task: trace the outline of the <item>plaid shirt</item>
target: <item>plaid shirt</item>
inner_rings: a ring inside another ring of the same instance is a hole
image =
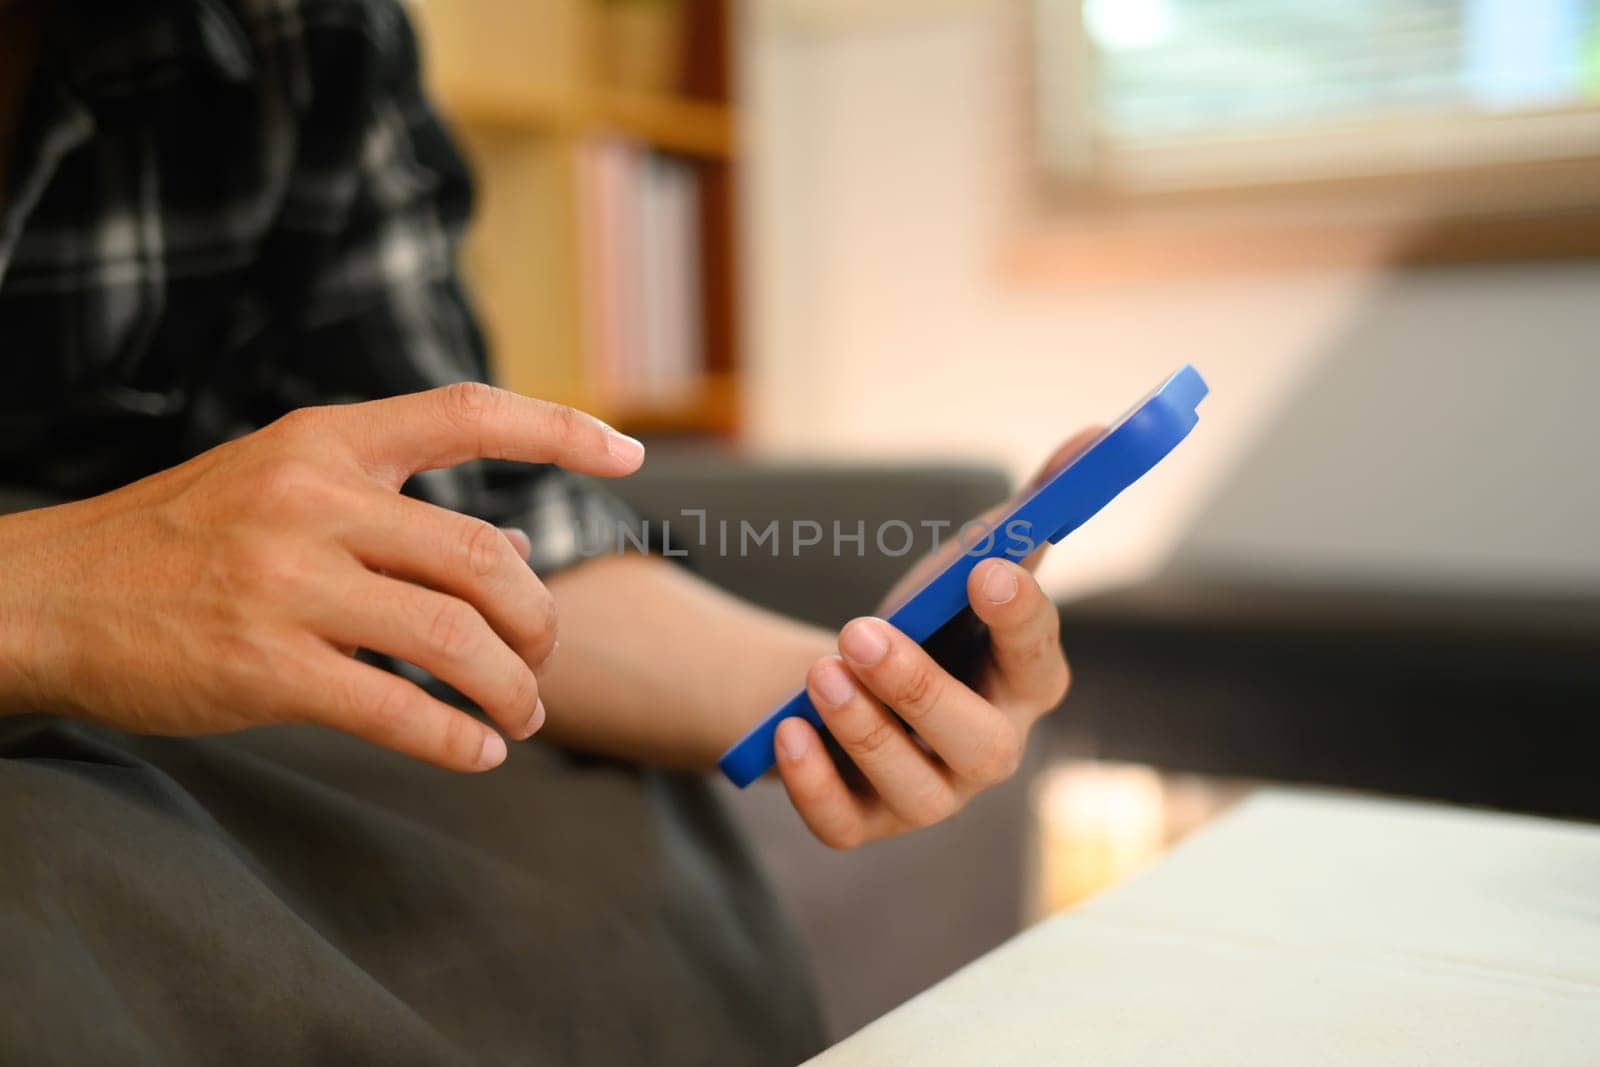
[[[77,498],[111,489],[265,424],[293,407],[394,395],[486,375],[484,343],[454,268],[454,252],[472,201],[468,174],[448,135],[420,92],[415,44],[405,14],[390,0],[57,0],[19,132],[0,216],[0,352],[6,379],[0,394],[0,488],[44,497]],[[537,569],[552,570],[615,541],[615,522],[633,522],[625,507],[580,478],[549,468],[482,463],[413,478],[407,491],[453,509],[529,530]]]

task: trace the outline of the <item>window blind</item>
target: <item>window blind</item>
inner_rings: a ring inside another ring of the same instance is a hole
[[[1129,144],[1264,134],[1414,116],[1512,112],[1583,104],[1600,98],[1600,0],[1042,0],[1041,33],[1081,32],[1075,47],[1045,50],[1046,62],[1087,61],[1086,76],[1041,79],[1045,108],[1077,108],[1096,135]],[[1083,99],[1060,99],[1062,86],[1073,86]]]

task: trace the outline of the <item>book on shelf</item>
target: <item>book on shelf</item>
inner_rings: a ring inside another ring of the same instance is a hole
[[[579,218],[587,360],[586,377],[595,394],[610,405],[667,407],[690,402],[705,382],[705,350],[702,320],[699,175],[693,164],[621,139],[603,138],[584,145],[579,165]]]

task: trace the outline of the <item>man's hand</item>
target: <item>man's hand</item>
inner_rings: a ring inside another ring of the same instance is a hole
[[[798,717],[780,723],[776,737],[779,773],[798,812],[815,835],[830,846],[844,848],[938,822],[959,810],[971,796],[1010,777],[1017,770],[1032,724],[1060,703],[1069,686],[1069,669],[1059,642],[1057,609],[1032,575],[1047,546],[1043,545],[1020,563],[995,558],[975,566],[967,583],[969,606],[990,632],[989,660],[973,687],[952,676],[915,643],[879,618],[854,619],[839,633],[839,655],[817,660],[807,675],[808,694],[830,732],[865,779],[866,789],[851,789],[809,723]],[[961,546],[953,540],[915,566],[885,600],[889,609],[943,567]],[[1101,431],[1092,427],[1067,440],[1017,499],[1088,446]],[[995,521],[1013,506],[1011,502],[985,514],[980,520]]]
[[[643,446],[581,412],[471,382],[423,393],[352,405],[304,409],[178,466],[101,497],[0,519],[0,705],[7,711],[56,710],[134,732],[185,735],[219,732],[272,722],[315,721],[451,770],[485,770],[502,762],[507,748],[498,733],[405,680],[351,657],[361,647],[414,663],[468,696],[511,738],[529,737],[544,721],[536,674],[555,646],[555,603],[525,562],[526,536],[403,496],[397,490],[411,474],[483,457],[552,464],[598,476],[628,475],[643,461]]]

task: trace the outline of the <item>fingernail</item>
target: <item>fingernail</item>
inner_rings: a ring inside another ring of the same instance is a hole
[[[484,769],[489,769],[499,766],[507,757],[507,748],[505,742],[497,733],[491,731],[485,734],[477,765]]]
[[[614,430],[608,430],[607,447],[609,454],[627,464],[634,465],[641,461],[645,452],[645,446],[638,440]]]
[[[1017,595],[1018,583],[1015,574],[1007,567],[998,564],[993,566],[983,580],[982,587],[984,595],[992,604],[1003,604],[1009,602]]]
[[[882,624],[876,620],[855,620],[845,628],[840,637],[840,648],[851,661],[862,666],[872,666],[884,658],[888,650],[888,638],[882,631]]]
[[[515,527],[499,527],[525,561],[531,553],[531,539],[525,530]]]
[[[832,659],[818,666],[815,677],[815,684],[819,697],[829,705],[836,707],[845,704],[854,693],[854,687],[848,677],[844,666],[836,659]]]
[[[536,704],[524,727],[524,738],[530,737],[540,729],[546,720],[546,710],[541,699],[536,700]]]
[[[558,638],[552,645],[551,649],[543,659],[534,669],[536,673],[543,670],[553,659],[560,643]]]
[[[791,762],[801,760],[809,750],[810,740],[805,730],[797,726],[785,728],[786,723],[793,720],[786,720],[777,728],[776,745],[780,755]]]

